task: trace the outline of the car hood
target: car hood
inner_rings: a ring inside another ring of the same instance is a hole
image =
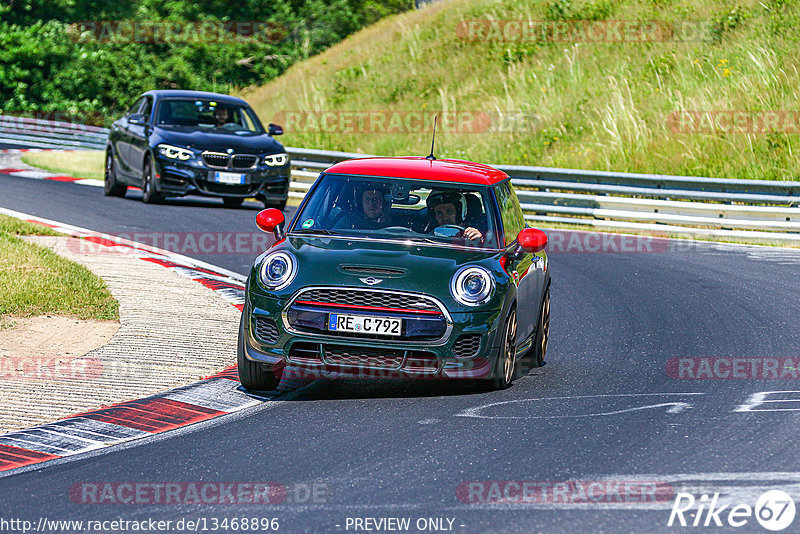
[[[450,282],[456,271],[464,265],[478,264],[490,270],[499,283],[508,276],[499,265],[500,252],[484,251],[430,246],[426,244],[415,244],[349,240],[340,238],[302,237],[290,236],[268,251],[282,250],[290,252],[298,259],[298,275],[287,289],[287,295],[307,286],[353,287],[397,290],[426,293],[437,297],[446,303],[454,303],[450,290]],[[370,278],[381,282],[370,284],[363,281]]]
[[[218,133],[206,131],[201,131],[196,128],[181,126],[158,126],[154,130],[160,142],[201,150],[224,151],[230,148],[239,153],[262,154],[271,154],[285,151],[283,146],[266,133]]]

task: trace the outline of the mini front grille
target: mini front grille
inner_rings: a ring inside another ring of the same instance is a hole
[[[314,289],[301,294],[297,300],[312,301],[327,304],[334,304],[345,308],[349,306],[354,307],[363,306],[392,308],[413,311],[441,311],[436,304],[427,298],[419,296],[400,294],[382,291],[358,291],[338,289]]]
[[[457,357],[465,358],[469,357],[473,357],[477,354],[480,347],[480,342],[481,336],[478,334],[470,334],[466,335],[461,335],[457,340],[453,347],[453,354]]]
[[[405,352],[383,349],[350,347],[334,345],[324,345],[325,359],[326,363],[336,365],[362,367],[377,367],[391,369],[398,369],[402,366]]]
[[[259,340],[269,344],[273,344],[278,341],[279,335],[277,324],[273,320],[261,317],[255,317],[255,328],[256,336]]]
[[[202,154],[203,159],[206,164],[211,167],[224,168],[228,168],[229,156],[221,153],[211,153],[207,152]]]
[[[235,169],[247,169],[251,168],[256,165],[257,160],[257,156],[241,154],[237,154],[232,156],[231,161],[231,167]]]

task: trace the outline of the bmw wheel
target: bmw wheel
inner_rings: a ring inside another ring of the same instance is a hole
[[[106,153],[104,180],[104,192],[105,196],[124,197],[127,191],[127,187],[123,184],[118,183],[114,166],[114,160],[112,150],[109,148]]]
[[[144,166],[142,190],[142,199],[144,203],[153,204],[161,203],[162,197],[156,188],[156,182],[152,162],[148,159],[147,159]]]

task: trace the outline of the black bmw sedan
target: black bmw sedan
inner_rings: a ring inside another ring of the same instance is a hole
[[[108,142],[105,166],[105,195],[110,196],[124,196],[129,186],[141,187],[145,203],[159,203],[164,197],[195,194],[222,198],[226,206],[238,206],[247,198],[254,197],[262,201],[265,207],[283,209],[287,201],[290,178],[290,159],[283,146],[272,137],[283,133],[281,126],[270,124],[266,130],[252,109],[243,99],[215,93],[174,90],[156,90],[146,92],[131,106],[126,115],[113,123]]]

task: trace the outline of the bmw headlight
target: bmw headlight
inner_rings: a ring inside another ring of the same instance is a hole
[[[286,153],[279,153],[279,154],[266,155],[263,159],[264,164],[271,166],[282,166],[286,164],[289,159],[289,155]]]
[[[487,302],[491,297],[494,287],[494,279],[489,271],[484,268],[475,266],[468,266],[460,269],[453,277],[451,281],[451,292],[454,298],[460,303],[467,306],[478,306]]]
[[[289,285],[294,278],[297,272],[297,264],[296,260],[290,253],[279,251],[267,255],[261,263],[260,272],[261,283],[267,288],[275,290],[279,290]]]
[[[191,150],[170,145],[160,144],[158,147],[159,153],[163,156],[169,159],[175,159],[179,160],[184,161],[188,160],[192,158],[194,154]]]

